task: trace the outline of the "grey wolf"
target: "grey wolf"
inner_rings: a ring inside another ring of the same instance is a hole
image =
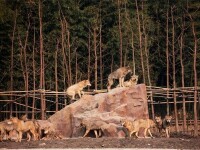
[[[86,137],[91,130],[95,130],[94,131],[96,138],[100,137],[102,134],[103,129],[104,131],[104,126],[108,123],[106,123],[103,121],[97,120],[95,121],[87,120],[84,119],[82,120],[80,125],[85,127],[86,128],[85,135],[84,133],[83,137]],[[99,131],[99,134],[96,132]]]
[[[128,120],[122,121],[122,126],[126,128],[129,132],[129,134],[130,138],[133,134],[134,133],[136,134],[134,135],[138,138],[142,138],[138,136],[138,135],[140,128],[144,128],[144,137],[147,138],[148,138],[147,134],[147,130],[149,134],[153,139],[153,137],[151,133],[150,128],[155,127],[155,124],[153,120],[149,119],[138,119],[134,121],[130,121]]]
[[[164,131],[165,129],[166,137],[169,138],[170,136],[170,128],[171,124],[172,116],[166,115],[164,119],[162,120],[160,116],[155,116],[155,120],[157,128],[159,129],[159,133],[161,134],[163,129]]]
[[[31,133],[35,141],[36,140],[37,140],[38,135],[37,133],[37,129],[33,121],[29,120],[28,121],[24,121],[20,119],[19,119],[16,117],[12,117],[8,120],[10,120],[14,126],[14,128],[18,133],[18,137],[16,142],[21,142],[22,138],[22,134],[25,133],[29,133],[27,132]],[[30,134],[27,134],[27,141],[30,141],[31,138]]]
[[[111,88],[111,85],[112,87],[114,81],[112,80],[117,79],[119,80],[119,87],[124,87],[124,79],[126,75],[130,72],[132,72],[129,66],[127,67],[123,67],[119,68],[113,72],[109,74],[108,79],[108,84],[107,88],[109,92]]]
[[[72,99],[75,99],[75,95],[78,94],[81,99],[81,94],[84,95],[84,92],[82,91],[84,87],[85,88],[87,86],[91,86],[90,81],[88,80],[84,80],[79,82],[78,83],[73,85],[69,87],[68,87],[66,91],[67,95],[72,96]]]

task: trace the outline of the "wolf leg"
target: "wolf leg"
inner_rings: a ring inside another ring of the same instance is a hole
[[[119,87],[122,87],[122,78],[119,78]]]
[[[131,131],[133,132],[130,132],[129,136],[131,137],[134,132],[135,134],[135,131]]]
[[[102,133],[101,128],[99,131],[99,137],[101,137]]]
[[[28,131],[27,136],[27,141],[30,141],[31,137],[30,133]]]
[[[87,129],[83,137],[84,137],[88,134],[90,130],[88,129]]]
[[[98,135],[97,130],[94,130],[96,138],[100,137]]]
[[[124,87],[125,87],[124,82],[124,77],[122,77],[121,80],[121,86]]]
[[[22,138],[22,132],[20,131],[18,135],[18,141],[21,142]]]
[[[81,91],[78,91],[78,94],[81,99]]]
[[[152,138],[154,138],[152,135],[151,131],[149,130],[151,129],[147,129],[149,134],[151,137]]]
[[[81,95],[84,95],[85,94],[82,90],[81,93]]]
[[[107,89],[109,92],[113,83],[113,79],[108,79],[108,84]]]
[[[141,138],[138,136],[138,130],[135,134],[137,138]]]
[[[165,130],[167,138],[169,138],[169,133],[167,127]]]

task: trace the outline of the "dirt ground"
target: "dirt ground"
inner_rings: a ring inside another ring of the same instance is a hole
[[[190,136],[186,136],[180,135],[182,136],[175,135],[170,138],[166,138],[164,137],[160,138],[158,137],[151,139],[152,138],[147,139],[143,139],[143,138],[139,139],[131,138],[103,138],[105,137],[99,138],[92,138],[88,137],[82,138],[73,138],[58,140],[48,140],[32,141],[28,142],[24,140],[20,143],[18,143],[10,141],[6,141],[0,142],[0,149],[5,149],[3,148],[10,149],[22,149],[26,148],[27,149],[38,148],[42,149],[49,148],[148,148],[148,149],[152,148],[173,149],[200,149],[200,137],[194,138]]]

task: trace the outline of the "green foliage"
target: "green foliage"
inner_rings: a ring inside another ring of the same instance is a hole
[[[100,67],[103,67],[103,86],[106,87],[107,77],[111,69],[116,70],[119,66],[120,55],[119,53],[120,41],[118,15],[119,15],[117,1],[103,0],[86,0],[82,1],[76,0],[43,0],[42,11],[45,69],[45,81],[47,89],[55,90],[55,52],[58,47],[58,73],[57,71],[59,91],[63,91],[66,87],[72,83],[88,78],[88,56],[90,47],[90,80],[94,84],[94,64],[95,60],[94,53],[94,41],[93,32],[95,28],[97,32],[97,43],[98,71],[98,84],[100,84]],[[138,1],[138,6],[141,25],[142,41],[142,48],[146,78],[147,80],[147,62],[149,64],[150,75],[152,85],[159,86],[166,86],[166,19],[167,9],[169,12],[169,42],[170,78],[170,85],[172,85],[172,34],[171,7],[173,9],[175,32],[176,70],[177,85],[181,87],[180,45],[180,35],[182,31],[182,26],[185,22],[184,33],[183,62],[185,66],[185,86],[193,86],[193,55],[194,41],[191,26],[191,20],[188,16],[189,13],[193,18],[196,31],[197,39],[200,39],[200,13],[198,8],[199,2],[182,0],[177,2],[173,1],[159,0],[153,0],[151,1]],[[33,87],[33,61],[35,62],[36,88],[39,88],[40,70],[40,47],[39,28],[38,1],[29,2],[24,0],[0,0],[0,70],[2,73],[0,80],[0,89],[7,90],[10,88],[11,54],[12,36],[15,17],[17,17],[17,22],[14,40],[14,64],[13,68],[14,90],[24,90],[24,84],[23,67],[21,64],[22,59],[26,57],[29,77],[29,85],[30,91]],[[120,9],[123,51],[123,61],[132,66],[132,41],[135,51],[134,51],[136,66],[136,74],[138,74],[140,83],[143,83],[142,76],[141,61],[139,41],[139,31],[135,1],[128,0],[126,1],[120,1]],[[24,47],[27,30],[28,32],[28,38],[26,50],[26,56],[20,57],[22,48],[19,43],[20,39]],[[100,44],[102,51],[102,66],[100,66]],[[72,74],[71,81],[67,78],[70,70]],[[198,50],[197,59],[199,63],[200,53]],[[200,64],[197,63],[198,74],[199,74]],[[145,47],[146,45],[147,55],[145,55]],[[147,42],[145,46],[145,38],[147,38]],[[69,63],[72,69],[69,70]],[[33,51],[35,56],[33,60]],[[29,22],[31,27],[28,28]],[[100,33],[101,35],[101,44],[100,41]],[[148,62],[146,56],[148,57]]]

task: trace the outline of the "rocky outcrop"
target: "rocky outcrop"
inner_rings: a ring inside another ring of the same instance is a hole
[[[147,100],[146,87],[144,84],[140,84],[133,87],[120,87],[113,89],[107,93],[102,93],[94,95],[85,95],[79,100],[67,106],[61,110],[57,112],[47,120],[52,123],[57,131],[61,134],[66,137],[78,137],[84,135],[85,129],[79,125],[83,119],[88,119],[91,123],[97,121],[95,120],[100,120],[106,123],[103,128],[103,135],[110,137],[124,137],[125,133],[122,126],[120,124],[120,120],[125,119],[134,120],[138,118],[148,118],[148,109]],[[90,137],[92,133],[88,135]]]

